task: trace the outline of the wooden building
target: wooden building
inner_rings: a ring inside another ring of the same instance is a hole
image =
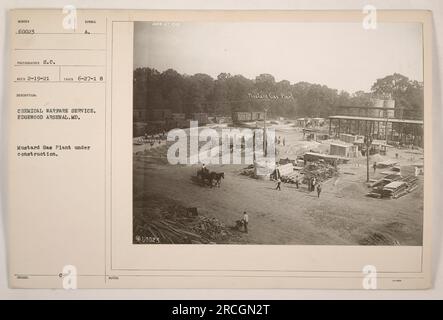
[[[208,114],[206,113],[192,113],[191,115],[191,119],[194,121],[198,121],[199,126],[201,125],[205,125],[209,123]]]
[[[235,122],[242,122],[259,121],[263,121],[265,118],[265,113],[263,112],[259,112],[253,111],[255,112],[234,112],[232,116],[232,120]]]

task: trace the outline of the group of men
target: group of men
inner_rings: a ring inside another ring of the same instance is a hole
[[[316,190],[317,192],[318,198],[319,198],[322,191],[322,187],[320,182],[317,181],[315,177],[308,179],[308,191],[311,192]],[[277,183],[275,190],[281,191],[281,182],[282,182],[280,177],[278,177],[276,181]],[[297,189],[299,189],[300,183],[300,181],[298,175],[295,179],[294,183],[295,183]]]

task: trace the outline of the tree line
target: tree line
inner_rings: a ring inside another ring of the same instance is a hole
[[[215,79],[206,74],[200,73],[192,75],[180,74],[172,68],[162,72],[152,68],[145,67],[135,69],[133,76],[133,97],[134,108],[151,110],[156,109],[169,109],[173,112],[187,114],[205,112],[209,114],[230,116],[234,111],[261,111],[267,106],[269,116],[298,117],[327,117],[336,113],[336,108],[340,106],[353,106],[358,107],[371,106],[373,97],[384,99],[391,98],[396,101],[396,106],[412,110],[422,117],[423,111],[423,83],[409,79],[401,74],[390,75],[375,81],[370,92],[359,91],[351,94],[345,91],[330,88],[324,85],[301,82],[292,84],[286,80],[278,81],[270,74],[260,74],[254,79],[248,79],[241,75],[232,75],[228,73],[220,73]]]

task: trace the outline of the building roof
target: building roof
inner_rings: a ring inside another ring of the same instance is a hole
[[[330,116],[329,119],[333,119],[352,120],[373,121],[378,121],[382,122],[387,121],[393,123],[399,123],[414,124],[423,125],[423,120],[413,120],[401,119],[387,118],[389,119],[383,118],[369,117],[349,116],[340,116],[336,115],[338,116]]]
[[[321,158],[330,159],[337,159],[344,160],[348,160],[350,159],[345,157],[334,155],[329,155],[323,154],[312,152],[306,152],[305,155]]]
[[[306,132],[318,132],[319,134],[320,130],[321,129],[314,128],[303,128],[303,130],[301,131]],[[325,134],[327,133],[325,130]]]
[[[347,143],[343,142],[331,142],[330,145],[332,145],[342,147],[346,147],[346,148],[354,146],[354,144]]]
[[[371,109],[388,110],[402,110],[407,108],[399,107],[381,107],[357,106],[340,106],[337,108],[346,109],[360,109],[364,110]]]
[[[376,146],[380,146],[389,147],[389,148],[393,147],[393,146],[386,144],[385,140],[373,140],[371,144],[372,145]],[[358,139],[353,142],[355,144],[364,144],[364,139]]]

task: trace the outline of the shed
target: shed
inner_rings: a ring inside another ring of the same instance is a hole
[[[343,157],[350,158],[357,157],[357,146],[350,144],[331,143],[330,146],[330,150],[329,154]]]

